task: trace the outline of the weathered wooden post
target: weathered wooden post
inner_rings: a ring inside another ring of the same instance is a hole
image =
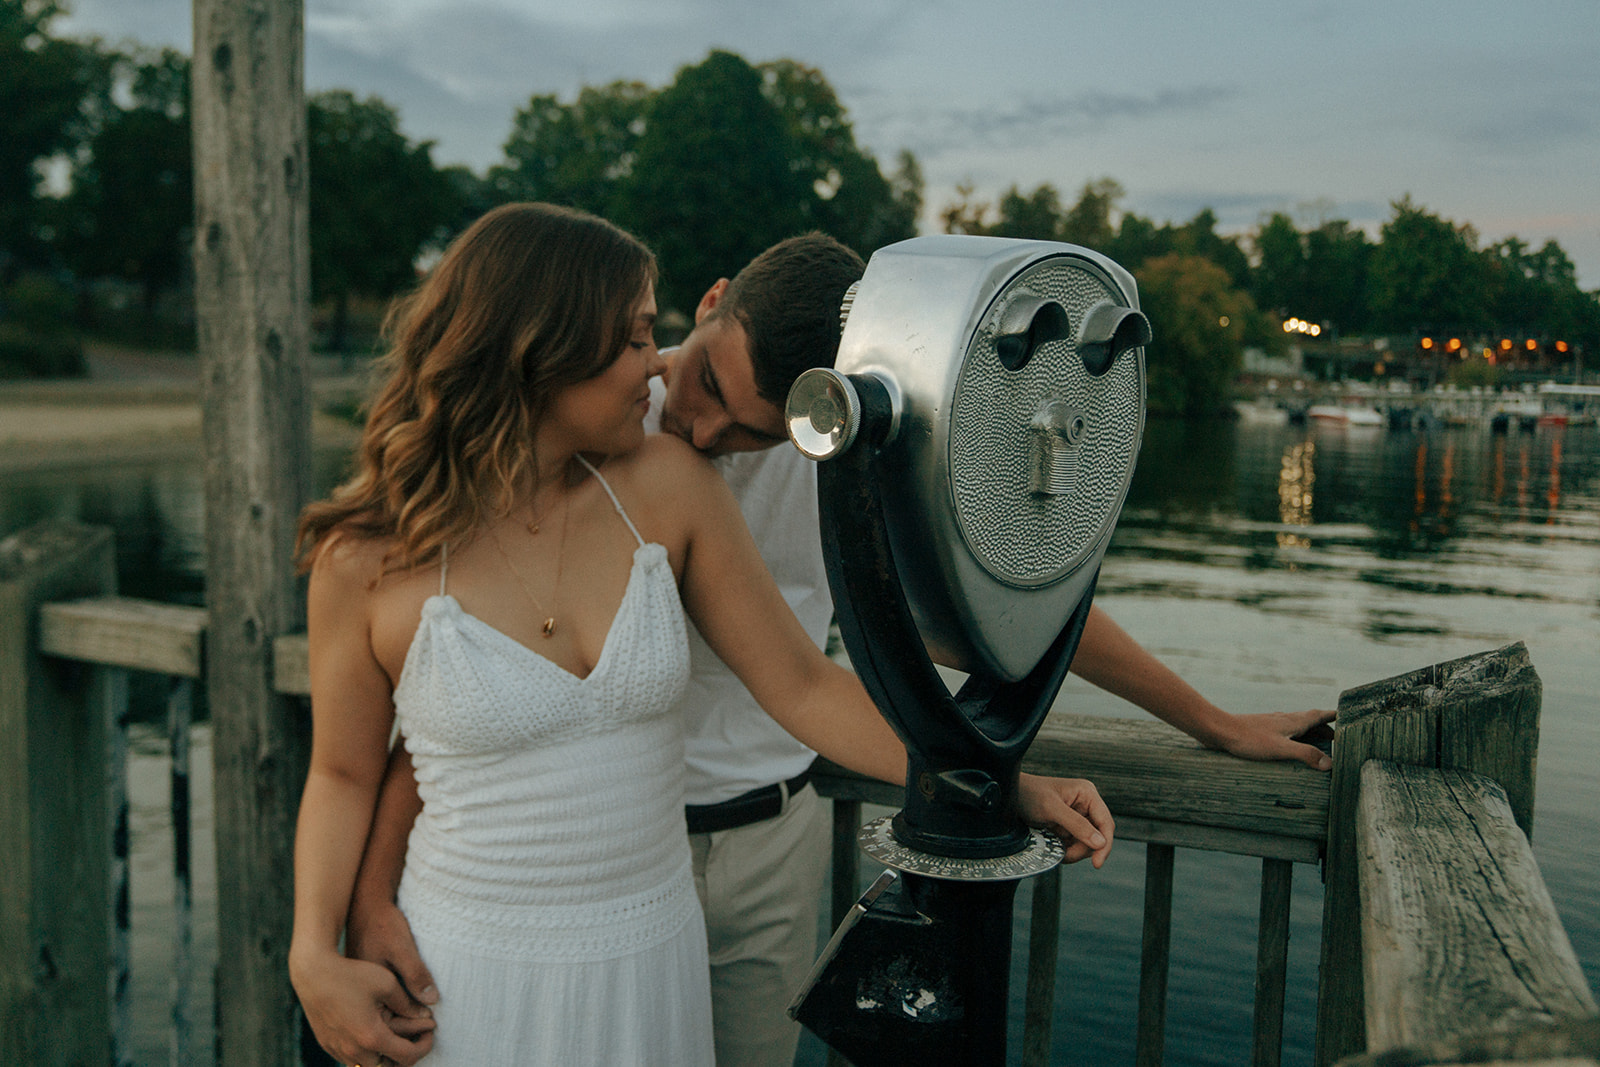
[[[114,592],[115,576],[111,531],[72,524],[47,522],[0,541],[0,747],[0,1063],[103,1066],[109,1059],[111,1026],[109,861],[113,823],[107,791],[110,703],[106,672],[39,655],[38,608],[46,601]]]
[[[1371,758],[1415,766],[1473,771],[1500,783],[1520,829],[1531,839],[1535,770],[1542,685],[1521,642],[1500,649],[1442,663],[1346,691],[1340,698],[1331,778],[1318,1001],[1317,1063],[1326,1065],[1365,1048],[1359,887],[1356,860],[1356,826],[1361,766]]]
[[[303,604],[292,561],[293,526],[309,491],[309,245],[301,0],[194,0],[193,113],[196,179],[195,264],[205,463],[208,631],[206,682],[214,728],[215,814],[218,854],[220,1062],[233,1066],[295,1063],[298,1053],[297,1010],[285,967],[292,912],[292,841],[309,733],[297,700],[273,692],[273,638],[302,627]]]

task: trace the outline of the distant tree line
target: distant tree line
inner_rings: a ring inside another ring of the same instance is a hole
[[[392,106],[343,91],[320,92],[308,101],[312,274],[322,346],[336,350],[370,342],[370,331],[352,327],[352,307],[376,307],[414,282],[417,268],[483,210],[510,200],[547,200],[592,210],[635,232],[658,252],[663,272],[658,295],[663,308],[688,314],[704,288],[777,239],[813,228],[831,233],[864,254],[915,234],[925,195],[918,160],[902,151],[889,172],[857,142],[847,112],[820,71],[790,60],[753,64],[727,51],[714,51],[658,89],[630,80],[581,89],[572,100],[537,93],[515,115],[499,161],[482,174],[434,163],[432,142],[408,139]],[[1108,177],[1087,183],[1071,205],[1049,183],[979,203],[965,187],[938,213],[945,231],[1065,241],[1098,250],[1133,271],[1157,332],[1147,356],[1152,411],[1201,414],[1223,407],[1245,346],[1280,351],[1287,316],[1326,324],[1339,334],[1511,331],[1526,337],[1562,337],[1600,354],[1600,301],[1578,288],[1573,263],[1553,240],[1536,250],[1514,238],[1481,248],[1476,233],[1402,197],[1376,241],[1341,219],[1301,230],[1287,214],[1273,214],[1246,236],[1221,235],[1209,208],[1183,224],[1159,223],[1119,208],[1123,188]],[[188,58],[175,51],[116,47],[52,35],[52,23],[64,13],[58,0],[0,0],[0,373],[70,373],[76,335],[111,332],[151,343],[184,344],[192,215]]]
[[[1553,239],[1536,250],[1514,237],[1481,248],[1475,229],[1442,218],[1404,197],[1395,202],[1376,242],[1345,220],[1327,220],[1303,231],[1284,212],[1273,213],[1246,236],[1219,235],[1215,213],[1206,208],[1184,224],[1161,223],[1115,208],[1125,192],[1108,177],[1087,183],[1070,207],[1048,183],[1026,194],[1014,186],[994,204],[975,202],[968,187],[941,214],[946,231],[1064,241],[1099,250],[1134,273],[1143,305],[1155,325],[1155,340],[1147,351],[1150,408],[1157,413],[1205,414],[1224,407],[1245,346],[1277,352],[1286,344],[1280,325],[1292,317],[1319,324],[1336,336],[1389,336],[1395,348],[1405,348],[1424,335],[1507,336],[1553,344],[1559,341],[1600,355],[1600,291],[1582,292],[1572,262]]]

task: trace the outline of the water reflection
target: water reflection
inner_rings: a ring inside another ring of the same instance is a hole
[[[1291,444],[1284,450],[1279,473],[1279,520],[1286,527],[1308,529],[1312,524],[1313,491],[1315,483],[1315,443],[1311,439]],[[1279,531],[1275,537],[1280,548],[1309,548],[1313,542],[1302,533]]]
[[[204,501],[203,468],[198,458],[190,455],[161,460],[119,464],[112,456],[80,467],[0,472],[0,537],[46,520],[61,519],[108,526],[114,529],[119,590],[123,595],[199,606],[204,600]],[[347,468],[348,456],[343,449],[321,449],[313,457],[314,489],[319,495],[331,488]]]

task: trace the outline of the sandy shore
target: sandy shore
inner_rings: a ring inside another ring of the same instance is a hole
[[[89,378],[57,381],[0,382],[0,470],[33,469],[77,464],[87,461],[141,461],[193,450],[202,438],[196,360],[190,355],[141,353],[101,347],[91,350]],[[340,375],[323,360],[323,373],[313,375],[318,400],[357,396],[363,382],[358,376]],[[358,430],[345,420],[318,411],[313,417],[312,435],[320,446],[354,441]]]

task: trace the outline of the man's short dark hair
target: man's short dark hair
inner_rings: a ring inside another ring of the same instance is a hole
[[[782,405],[796,376],[812,367],[833,365],[841,335],[840,307],[846,292],[863,274],[866,266],[860,256],[837,240],[819,231],[780,241],[759,255],[733,278],[713,311],[713,315],[733,314],[747,333],[757,392],[767,401]]]

